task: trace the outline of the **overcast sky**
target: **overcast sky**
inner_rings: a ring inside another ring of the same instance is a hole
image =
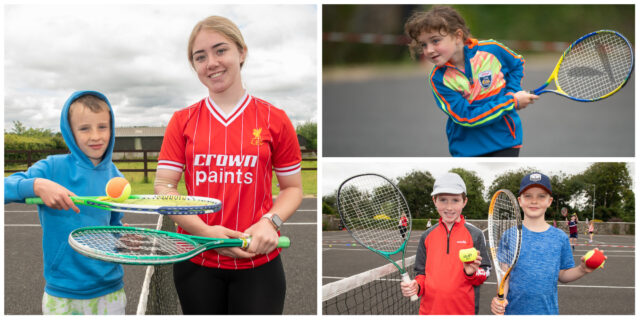
[[[572,174],[581,173],[594,162],[571,160],[565,161],[557,159],[538,159],[521,162],[483,162],[476,159],[460,159],[432,158],[427,161],[419,158],[413,159],[376,158],[370,159],[365,158],[355,159],[325,158],[323,162],[322,179],[322,196],[330,194],[336,191],[341,182],[354,175],[362,173],[375,173],[383,175],[397,182],[396,178],[406,175],[413,170],[428,171],[436,178],[454,168],[461,168],[471,171],[475,171],[485,184],[485,188],[488,188],[496,177],[510,171],[516,171],[523,167],[538,170],[547,175],[557,175],[561,173]],[[633,163],[629,163],[628,168],[633,180],[635,177],[635,171]],[[632,189],[635,185],[635,181],[633,181]]]
[[[248,58],[243,68],[243,81],[249,93],[265,100],[286,111],[295,125],[308,120],[317,121],[317,6],[311,5],[119,5],[6,5],[4,19],[5,129],[10,130],[15,120],[20,120],[26,127],[47,128],[59,132],[59,116],[63,104],[73,91],[90,89],[104,92],[115,110],[116,126],[158,126],[167,124],[173,112],[197,102],[209,93],[199,81],[188,63],[186,51],[189,34],[196,23],[210,15],[220,15],[229,18],[240,27],[248,47]]]

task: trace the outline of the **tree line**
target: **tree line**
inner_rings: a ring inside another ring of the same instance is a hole
[[[550,175],[553,191],[553,202],[546,212],[546,220],[558,220],[565,219],[560,215],[561,208],[566,207],[570,213],[577,213],[580,220],[594,217],[599,220],[611,222],[620,221],[635,222],[635,196],[632,187],[632,178],[626,163],[610,163],[594,163],[581,173],[572,175],[562,173],[555,175]],[[467,219],[486,219],[490,198],[498,189],[508,189],[517,195],[522,177],[531,172],[540,171],[533,168],[523,168],[503,173],[495,178],[487,189],[482,180],[475,171],[471,171],[461,168],[455,168],[449,171],[459,174],[466,183],[468,202],[462,213]],[[414,219],[438,219],[439,217],[432,200],[431,195],[435,178],[430,172],[414,170],[401,177],[397,177],[394,181],[405,196]],[[323,214],[337,215],[336,190],[322,197],[322,210]]]

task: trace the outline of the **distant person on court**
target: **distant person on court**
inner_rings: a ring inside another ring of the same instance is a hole
[[[451,156],[517,157],[522,146],[523,132],[520,118],[516,110],[525,108],[539,97],[522,90],[522,80],[524,73],[524,59],[505,46],[493,40],[479,41],[471,37],[470,31],[461,15],[451,7],[443,6],[435,6],[426,12],[415,12],[404,25],[406,35],[411,39],[410,47],[412,56],[421,55],[435,66],[429,76],[429,84],[437,105],[448,117],[446,128]]]
[[[535,315],[559,315],[557,284],[575,281],[594,270],[586,266],[583,257],[580,265],[575,266],[572,251],[566,234],[561,230],[550,226],[545,220],[545,213],[552,203],[552,186],[549,178],[541,173],[535,172],[525,176],[521,181],[518,200],[524,214],[521,245],[518,261],[513,268],[510,276],[505,285],[505,299],[504,304],[500,303],[497,297],[492,298],[491,310],[494,314]]]
[[[90,226],[121,226],[122,213],[107,211],[86,206],[77,207],[69,196],[97,196],[105,194],[105,187],[110,178],[123,176],[112,162],[112,153],[115,141],[114,132],[114,116],[109,102],[103,94],[95,91],[79,91],[72,94],[65,103],[61,114],[60,129],[70,153],[62,155],[52,155],[37,162],[24,172],[16,173],[4,179],[4,192],[5,202],[24,202],[26,198],[40,197],[45,204],[38,206],[39,219],[42,227],[45,290],[42,301],[42,312],[46,315],[79,314],[125,314],[126,297],[123,287],[123,269],[121,265],[88,258],[71,249],[68,243],[68,236],[74,229]]]
[[[589,243],[592,243],[593,241],[593,236],[595,231],[595,227],[594,222],[592,219],[589,224],[588,230],[590,238]]]
[[[447,173],[436,179],[433,189],[432,199],[440,216],[439,222],[424,232],[419,240],[415,261],[415,279],[408,283],[401,283],[402,292],[404,296],[411,296],[415,294],[421,297],[419,315],[470,315],[477,314],[479,310],[479,298],[480,286],[487,278],[491,266],[490,261],[486,248],[486,240],[481,230],[471,224],[466,222],[461,213],[467,202],[466,193],[466,185],[460,176],[454,173]],[[459,257],[459,250],[475,247],[479,254],[474,262],[467,263],[462,262]]]
[[[426,226],[428,230],[432,225],[431,219],[429,219]]]
[[[159,157],[154,190],[159,194],[178,194],[177,186],[184,172],[186,188],[189,195],[222,199],[223,208],[220,212],[196,216],[171,216],[178,226],[179,233],[218,238],[252,237],[248,250],[229,248],[210,250],[187,261],[174,265],[174,281],[184,314],[283,314],[286,287],[285,274],[277,244],[281,224],[292,216],[302,201],[301,154],[295,129],[284,111],[261,99],[251,95],[243,85],[241,70],[248,57],[248,48],[238,27],[231,20],[218,16],[210,16],[196,24],[189,37],[187,50],[188,60],[207,92],[203,99],[174,113],[167,127]],[[274,170],[280,190],[276,200],[272,201],[272,174]]]
[[[404,240],[408,227],[408,220],[406,214],[403,213],[399,221],[399,226],[398,226],[402,237]]]
[[[571,217],[569,221],[568,222],[565,216],[565,220],[568,226],[569,232],[569,237],[572,248],[572,250],[575,250],[575,246],[578,238],[578,219],[576,214],[574,213]]]

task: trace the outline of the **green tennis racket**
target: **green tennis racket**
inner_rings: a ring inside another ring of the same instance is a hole
[[[343,224],[354,239],[366,248],[378,254],[389,261],[400,271],[403,282],[410,282],[411,280],[405,268],[405,255],[407,243],[410,237],[411,229],[411,214],[406,201],[398,187],[387,178],[377,174],[361,174],[349,178],[340,185],[337,197],[338,210]],[[402,254],[402,266],[398,265],[391,257],[398,253]],[[418,298],[415,294],[410,299],[415,302]]]
[[[234,247],[247,248],[252,238],[240,239],[220,239],[194,236],[152,229],[133,227],[103,226],[101,227],[86,227],[77,229],[71,232],[68,241],[71,247],[79,253],[88,257],[100,260],[122,264],[143,265],[152,265],[171,264],[187,260],[205,251],[217,248]],[[278,248],[287,248],[291,245],[288,237],[279,237]]]
[[[128,199],[122,202],[116,202],[105,196],[77,197],[71,197],[72,201],[77,204],[94,207],[105,210],[121,212],[149,214],[178,215],[192,215],[212,213],[219,211],[221,208],[221,201],[217,199],[204,197],[173,195],[131,195]],[[44,204],[41,198],[27,198],[24,203],[31,204]]]

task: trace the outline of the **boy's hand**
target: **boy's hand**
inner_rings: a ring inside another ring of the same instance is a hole
[[[471,276],[475,274],[478,270],[481,263],[482,258],[479,251],[478,250],[478,254],[476,258],[477,259],[472,262],[464,263],[463,264],[464,271],[467,276]]]
[[[505,297],[505,299],[501,300],[497,297],[492,298],[491,307],[491,312],[494,314],[499,315],[503,315],[505,311],[506,306],[508,305],[508,302]]]
[[[70,198],[70,196],[76,196],[75,194],[59,184],[47,179],[40,178],[36,178],[33,186],[35,195],[41,198],[46,206],[59,210],[66,210],[71,209],[78,214],[81,210],[76,206]]]
[[[521,110],[525,108],[530,104],[533,104],[535,100],[536,100],[540,97],[537,95],[533,94],[526,91],[520,91],[513,94],[517,101],[518,101],[518,110]]]
[[[403,296],[408,297],[410,297],[418,294],[418,290],[419,288],[416,280],[414,279],[407,283],[403,282],[400,282],[401,289]]]
[[[586,259],[587,261],[586,255],[581,257],[581,261],[580,268],[584,273],[590,273],[599,268],[600,266],[597,261],[596,264],[597,266],[594,268],[589,268],[591,267],[587,266]],[[602,251],[599,252],[602,254],[601,259],[603,255],[604,260],[602,260],[602,264],[603,266],[604,262],[607,258],[607,256],[604,256],[604,252]],[[595,250],[600,250],[596,248]]]

